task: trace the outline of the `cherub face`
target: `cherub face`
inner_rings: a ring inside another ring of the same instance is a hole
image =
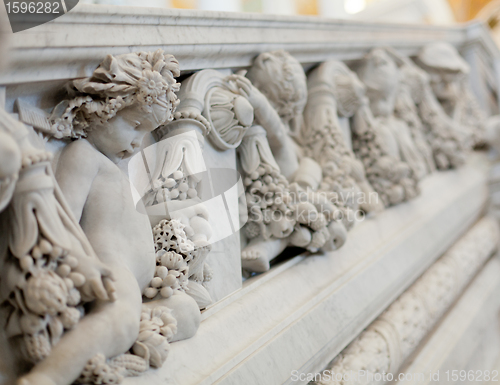
[[[443,100],[454,100],[460,96],[460,82],[466,76],[460,72],[456,72],[441,70],[436,70],[429,72],[430,76],[431,85],[434,92],[438,99]]]
[[[154,103],[151,111],[147,112],[142,105],[137,104],[119,111],[116,116],[104,124],[88,132],[87,139],[91,143],[102,153],[112,161],[116,163],[127,157],[132,156],[140,146],[145,136],[154,130],[164,121],[165,115],[172,113],[165,108]]]

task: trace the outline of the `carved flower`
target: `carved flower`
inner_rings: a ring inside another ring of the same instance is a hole
[[[166,251],[174,250],[176,252],[180,254],[187,255],[194,250],[194,245],[192,241],[187,238],[184,230],[185,226],[180,221],[174,220],[163,220],[153,228],[153,232],[155,240],[156,250],[164,249]]]
[[[51,315],[55,315],[65,309],[68,296],[68,291],[65,282],[57,274],[50,270],[44,270],[33,276],[28,279],[24,293],[27,308],[37,314],[43,315],[47,314]]]
[[[144,70],[142,73],[143,77],[139,81],[139,88],[138,99],[144,103],[149,105],[153,103],[154,99],[155,99],[164,93],[167,87],[165,81],[160,73],[156,71]]]
[[[103,354],[98,354],[89,360],[78,379],[78,383],[87,384],[117,384],[122,383],[123,377],[116,369],[111,367],[106,361],[106,359]]]
[[[133,345],[132,350],[134,354],[145,359],[153,367],[161,367],[167,357],[169,349],[169,345],[168,340],[171,339],[177,330],[177,321],[172,317],[170,309],[161,306],[151,309],[144,309],[141,315],[140,330],[136,343]]]

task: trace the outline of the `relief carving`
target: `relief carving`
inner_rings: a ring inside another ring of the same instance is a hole
[[[435,263],[381,315],[371,324],[332,361],[328,368],[330,372],[347,377],[349,372],[358,373],[362,370],[368,371],[366,377],[353,380],[352,384],[361,384],[366,379],[378,373],[392,373],[395,379],[400,368],[457,298],[485,262],[497,248],[497,240],[499,233],[498,225],[493,218],[484,218],[478,223]],[[342,383],[334,379],[317,381],[317,385],[330,385]],[[375,385],[383,381],[373,381]]]
[[[207,289],[215,274],[207,262],[216,230],[201,195],[207,171],[202,155],[206,139],[218,152],[236,151],[241,179],[234,187],[245,199],[239,200],[242,243],[242,268],[253,273],[270,270],[270,262],[288,247],[298,247],[311,252],[338,250],[345,243],[355,212],[374,213],[417,196],[419,181],[434,170],[457,167],[463,163],[468,150],[484,142],[487,123],[493,136],[499,131],[497,121],[486,121],[465,82],[468,67],[452,47],[439,43],[424,48],[417,59],[421,68],[391,49],[375,49],[362,60],[356,74],[340,61],[326,61],[311,71],[307,79],[301,64],[284,50],[259,54],[249,71],[228,75],[212,69],[202,70],[177,83],[180,72],[178,60],[160,50],[106,57],[90,77],[68,82],[65,97],[50,114],[18,100],[19,121],[0,107],[0,304],[10,349],[18,351],[29,371],[20,374],[19,385],[112,384],[164,365],[171,343],[194,336],[199,326],[201,310],[214,302]],[[380,371],[396,371],[474,272],[491,251],[499,229],[488,220],[483,220],[435,265],[332,363],[336,372],[370,365]],[[44,140],[60,143],[61,155],[55,158],[44,146]],[[129,176],[116,165],[129,157]],[[457,251],[458,247],[470,249],[466,254]],[[146,168],[142,179],[135,172]]]
[[[171,119],[177,103],[175,91],[179,89],[174,77],[179,75],[178,64],[174,57],[160,50],[107,57],[89,78],[72,81],[68,86],[69,99],[57,105],[51,117],[54,136],[75,138],[62,150],[55,175],[49,162],[51,154],[46,151],[34,149],[27,140],[28,130],[2,111],[2,135],[11,137],[5,141],[14,160],[2,174],[9,176],[2,183],[2,223],[10,237],[2,237],[2,304],[7,307],[7,333],[13,345],[20,346],[23,358],[36,366],[19,380],[19,384],[66,384],[78,379],[84,383],[118,383],[125,376],[139,374],[150,366],[159,367],[166,358],[169,342],[190,337],[196,332],[200,315],[195,301],[181,290],[170,293],[173,277],[167,273],[165,277],[168,298],[142,304],[142,293],[148,286],[157,287],[157,277],[165,272],[160,265],[154,278],[156,259],[150,221],[134,204],[127,176],[115,165],[122,159],[133,154],[147,134]]]
[[[416,146],[409,128],[405,122],[395,117],[394,111],[399,91],[401,87],[399,70],[395,62],[384,49],[374,49],[363,61],[357,71],[359,77],[366,87],[371,110],[374,116],[382,144],[382,150],[389,155],[404,162],[409,166],[416,181],[422,179],[428,172],[424,158]]]
[[[361,102],[365,89],[363,85],[344,63],[336,61],[329,61],[322,64],[308,75],[308,101],[304,112],[305,122],[301,135],[305,153],[314,159],[321,165],[323,172],[323,178],[319,188],[323,191],[336,192],[339,196],[339,201],[355,212],[359,208],[366,212],[383,210],[383,203],[379,201],[378,196],[366,178],[364,167],[360,160],[356,159],[354,154],[347,144],[339,122],[338,116],[349,118],[361,107]],[[350,138],[350,129],[347,134]]]
[[[469,66],[452,45],[442,42],[436,42],[423,47],[417,57],[417,63],[428,73],[432,89],[444,110],[453,121],[457,132],[465,148],[471,148],[478,145],[484,144],[487,119],[471,90],[469,84],[468,74],[470,70]]]
[[[210,136],[214,143],[220,143],[221,133],[230,138],[243,138],[228,146],[218,146],[222,149],[237,147],[246,195],[246,210],[249,220],[242,230],[248,242],[242,252],[242,265],[244,269],[259,272],[269,270],[269,262],[289,246],[299,246],[315,252],[322,247],[339,248],[345,240],[345,230],[342,224],[334,220],[335,207],[325,198],[307,190],[310,185],[300,185],[296,182],[290,183],[282,172],[280,166],[271,149],[270,141],[274,143],[280,153],[289,160],[281,160],[283,166],[290,167],[289,159],[296,159],[294,145],[280,118],[266,97],[246,78],[240,75],[230,75],[223,79],[221,74],[206,70],[193,75],[188,81],[193,84],[203,78],[217,79],[217,86],[212,87],[209,92],[195,92],[204,107],[203,114],[211,123],[211,132],[219,133],[216,138]],[[313,170],[318,170],[320,175],[311,181],[311,174],[303,174],[314,186],[321,177],[321,171],[311,159],[304,158],[301,165],[313,162]],[[200,98],[205,94],[205,102]]]
[[[464,163],[466,152],[459,134],[455,128],[456,124],[447,116],[434,94],[431,87],[429,75],[410,60],[391,49],[387,49],[399,66],[401,74],[401,85],[395,108],[396,116],[407,123],[412,133],[416,146],[424,157],[429,170],[432,171],[436,168],[441,170],[458,167]]]
[[[327,135],[328,140],[339,142],[346,142],[339,137],[338,120],[334,115],[335,108],[339,116],[352,119],[352,125],[349,134],[352,139],[353,150],[355,157],[361,164],[351,161],[344,165],[344,170],[338,170],[330,164],[326,169],[325,173],[340,176],[350,169],[353,177],[366,196],[374,188],[380,199],[379,205],[390,206],[412,198],[417,195],[418,190],[417,181],[408,165],[397,157],[391,154],[390,144],[397,149],[397,144],[390,135],[391,143],[385,143],[383,135],[384,128],[380,120],[373,116],[366,93],[366,87],[359,79],[356,74],[343,65],[336,62],[326,62],[311,73],[310,82],[311,100],[322,100],[324,107],[315,107],[315,103],[310,102],[306,110],[307,119],[305,137],[311,131],[317,134],[324,130],[323,125],[333,132]],[[339,157],[336,152],[325,146],[325,150],[332,153],[327,157]],[[311,149],[319,145],[317,141],[310,140],[309,145]],[[317,109],[322,109],[324,116],[312,113]],[[377,207],[361,207],[366,210],[377,210]],[[325,137],[326,133],[321,133],[320,137]],[[325,180],[332,178],[327,176]]]

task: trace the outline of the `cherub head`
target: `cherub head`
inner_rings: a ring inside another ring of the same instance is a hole
[[[109,54],[89,78],[71,81],[68,85],[68,92],[72,99],[63,101],[54,110],[51,116],[51,120],[59,137],[86,138],[101,152],[113,161],[117,162],[134,153],[135,149],[140,146],[145,135],[160,126],[172,120],[174,111],[179,102],[175,93],[181,87],[174,78],[180,74],[179,65],[176,59],[160,50],[153,52],[140,52],[121,55],[114,57]]]
[[[302,114],[307,101],[307,86],[305,73],[300,63],[288,53],[282,50],[264,53],[257,57],[253,65],[248,72],[247,76],[258,89],[264,94],[280,116],[284,124],[288,126],[293,134],[298,134],[301,128],[303,120]]]
[[[442,42],[425,45],[419,53],[416,61],[429,75],[432,88],[436,96],[443,101],[453,101],[461,96],[460,85],[463,79],[465,79],[470,70],[469,66],[452,45]]]
[[[332,63],[332,78],[335,85],[335,97],[339,114],[344,117],[351,117],[360,107],[365,96],[366,88],[354,72],[353,72],[342,62],[336,61]]]
[[[393,113],[395,101],[399,84],[399,75],[398,68],[395,62],[385,49],[381,48],[376,48],[371,51],[364,59],[357,71],[360,80],[365,84],[367,91],[367,95],[370,101],[370,106],[373,112],[377,116],[387,116]]]

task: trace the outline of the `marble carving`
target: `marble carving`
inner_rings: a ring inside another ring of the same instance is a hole
[[[440,170],[458,167],[464,163],[467,151],[461,138],[460,131],[456,127],[456,123],[448,116],[435,96],[430,83],[430,75],[420,68],[408,58],[401,55],[393,49],[388,49],[388,52],[398,64],[401,77],[401,86],[396,100],[395,111],[395,116],[406,122],[412,133],[415,144],[424,157],[428,170],[432,171],[436,168]]]
[[[353,88],[349,101],[342,102],[350,108],[342,107],[348,117],[352,114],[352,126],[351,130],[353,150],[356,156],[362,163],[365,169],[367,179],[378,195],[385,206],[397,204],[415,197],[418,193],[418,181],[409,165],[400,158],[399,146],[385,121],[390,118],[377,119],[371,110],[369,95],[369,87],[354,73],[345,68],[344,81]],[[384,78],[377,75],[379,63],[369,55],[364,61],[360,71],[364,75],[364,80],[373,86],[372,95],[373,102],[382,94],[378,96],[376,82],[382,82],[381,86],[383,87]],[[394,103],[394,86],[389,86],[387,98],[387,113],[390,114],[392,109],[390,105]],[[370,71],[379,80],[370,83]],[[379,102],[383,103],[382,96]]]
[[[453,121],[463,146],[469,148],[485,143],[486,118],[471,90],[468,83],[469,66],[453,46],[447,43],[437,42],[423,47],[417,56],[417,63],[428,73],[432,89],[444,110]]]
[[[370,108],[374,116],[375,125],[378,127],[382,145],[382,151],[405,164],[410,168],[412,177],[415,182],[422,179],[428,171],[424,157],[417,147],[407,124],[403,121],[395,117],[394,112],[398,93],[401,88],[399,70],[395,62],[385,49],[376,48],[368,54],[357,71],[359,77],[366,87],[366,94],[369,100]]]
[[[72,81],[68,86],[68,98],[56,107],[51,117],[54,137],[76,139],[66,146],[59,158],[55,175],[50,164],[51,153],[33,148],[27,139],[28,129],[2,111],[3,156],[11,152],[14,160],[6,163],[10,167],[1,174],[10,175],[2,180],[2,209],[2,225],[7,236],[2,238],[2,301],[7,307],[7,335],[20,350],[24,359],[36,365],[19,380],[19,384],[70,384],[78,378],[81,383],[117,383],[125,376],[136,375],[152,367],[161,366],[167,356],[169,341],[188,338],[196,332],[200,315],[195,301],[181,290],[164,298],[142,304],[142,293],[147,295],[151,287],[162,287],[170,294],[172,283],[181,277],[169,274],[164,262],[165,254],[155,252],[149,218],[138,211],[133,203],[128,180],[115,164],[121,159],[132,154],[147,134],[171,119],[177,103],[175,91],[179,89],[174,77],[179,75],[178,64],[174,57],[160,50],[112,57],[108,55],[90,78]],[[176,240],[168,244],[171,260],[181,262],[183,258],[169,249],[175,247]],[[180,267],[169,265],[174,271]]]
[[[332,373],[345,375],[363,370],[368,372],[365,379],[378,373],[392,373],[395,379],[400,367],[448,309],[485,262],[496,251],[499,229],[496,220],[492,218],[484,218],[478,223],[464,236],[442,257],[435,263],[405,292],[356,339],[334,359],[327,369]],[[343,383],[334,379],[326,380],[315,382],[319,385],[330,385]],[[360,378],[352,384],[362,384],[364,379]],[[383,381],[372,381],[374,385]]]
[[[468,150],[484,142],[485,121],[463,81],[468,68],[452,47],[438,44],[423,48],[416,64],[389,48],[375,48],[353,70],[339,60],[319,64],[306,75],[301,64],[284,50],[259,54],[247,72],[227,73],[211,69],[200,70],[178,83],[179,62],[161,50],[106,57],[90,77],[71,81],[66,85],[65,96],[49,114],[18,101],[19,119],[0,108],[0,301],[9,347],[29,369],[20,372],[19,385],[63,385],[73,383],[111,384],[164,364],[170,343],[192,337],[200,326],[200,311],[214,302],[207,289],[216,272],[206,262],[212,248],[216,231],[201,192],[206,189],[204,154],[207,141],[220,154],[231,152],[237,155],[239,220],[234,231],[240,231],[242,268],[250,272],[269,271],[271,261],[289,247],[298,247],[313,253],[342,248],[359,214],[374,213],[419,195],[418,182],[433,170],[461,166]],[[116,164],[130,157],[129,170],[145,161],[147,172],[142,180],[122,172]],[[55,155],[47,149],[50,142],[63,149]],[[145,147],[145,142],[154,144],[154,150]],[[488,221],[480,225],[490,232]]]
[[[306,77],[300,63],[285,51],[275,51],[261,54],[257,57],[246,78],[235,78],[240,91],[247,97],[255,112],[255,124],[249,131],[244,139],[239,151],[242,172],[245,176],[246,196],[249,212],[249,221],[245,228],[245,234],[250,241],[242,251],[242,266],[250,271],[264,271],[269,269],[269,261],[282,252],[286,246],[297,246],[316,253],[319,249],[334,250],[342,246],[346,238],[346,227],[351,222],[339,202],[333,190],[323,193],[318,190],[322,177],[322,169],[318,163],[306,155],[300,146],[300,137],[303,126],[303,112],[307,99]]]
[[[305,121],[301,134],[301,142],[304,148],[304,152],[314,159],[321,165],[323,172],[323,179],[319,187],[321,191],[330,191],[338,194],[342,203],[353,211],[360,209],[366,212],[379,211],[383,209],[383,204],[378,198],[377,194],[366,178],[364,166],[361,161],[357,159],[348,144],[352,139],[347,142],[339,121],[339,116],[349,118],[360,108],[365,89],[357,77],[347,67],[344,63],[337,61],[330,61],[321,64],[308,75],[308,100],[304,113]],[[346,134],[351,137],[350,130]]]

